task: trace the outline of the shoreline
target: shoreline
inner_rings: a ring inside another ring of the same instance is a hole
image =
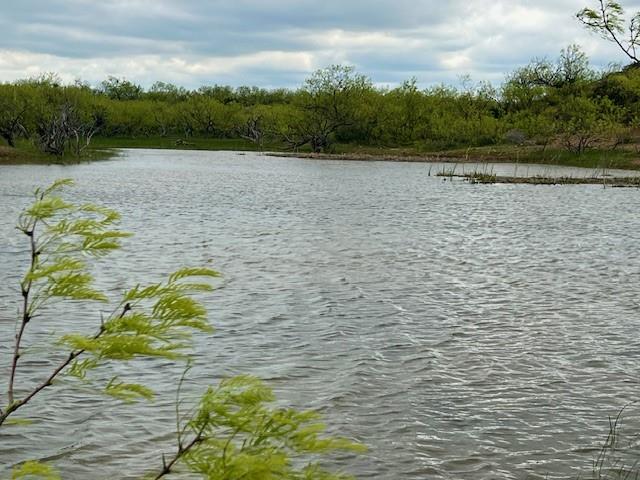
[[[603,160],[604,166],[600,164],[593,164],[593,156],[601,155],[605,159],[610,152],[603,150],[592,150],[590,160],[585,154],[584,163],[580,157],[571,157],[567,159],[559,159],[554,157],[548,158],[531,155],[536,151],[529,151],[527,155],[519,155],[519,151],[511,152],[505,150],[499,151],[493,152],[464,151],[456,150],[437,152],[428,152],[423,154],[383,152],[371,153],[365,152],[331,153],[293,152],[280,152],[276,151],[262,152],[267,156],[287,158],[297,158],[319,160],[362,161],[360,162],[373,161],[404,162],[411,163],[484,164],[505,164],[538,165],[571,167],[588,169],[625,170],[632,172],[640,171],[640,157],[622,165],[612,162],[607,162]]]
[[[87,162],[98,161],[112,158],[118,155],[110,149],[101,148],[89,149],[87,153],[78,157],[69,155],[57,156],[44,154],[36,151],[19,148],[14,148],[0,145],[0,166],[7,165],[73,165]]]
[[[388,149],[334,153],[294,152],[276,149],[260,151],[247,145],[212,143],[199,143],[182,144],[175,142],[155,142],[153,137],[139,143],[122,139],[99,139],[94,146],[89,148],[85,154],[79,157],[68,155],[57,157],[42,154],[30,148],[14,148],[0,145],[0,165],[68,165],[114,158],[120,149],[146,149],[163,150],[172,149],[182,151],[225,151],[262,154],[266,157],[367,162],[428,163],[465,164],[492,164],[548,165],[590,169],[636,171],[640,170],[640,158],[634,158],[625,162],[607,161],[611,152],[604,150],[593,150],[581,157],[551,153],[546,157],[540,157],[538,150],[505,146],[500,146],[488,148],[476,147],[460,150],[419,153],[408,150]],[[505,183],[532,183],[509,178],[505,177]],[[476,183],[498,183],[475,178]],[[562,179],[564,183],[572,183]]]
[[[334,153],[286,152],[262,152],[265,156],[285,158],[294,158],[320,160],[357,161],[364,162],[373,161],[420,163],[477,163],[482,162],[477,159],[452,156],[438,156],[434,154],[420,155],[387,154],[383,153],[376,154],[364,153]],[[490,160],[489,163],[511,163],[505,160],[497,161]]]

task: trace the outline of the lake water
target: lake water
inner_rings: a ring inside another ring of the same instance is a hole
[[[123,228],[136,233],[121,251],[100,262],[96,270],[99,285],[114,295],[138,282],[153,282],[184,265],[209,265],[224,273],[217,290],[204,298],[217,331],[196,338],[196,362],[185,388],[189,397],[225,376],[248,372],[269,381],[283,404],[322,410],[330,429],[368,444],[366,455],[335,458],[335,465],[364,479],[477,479],[572,478],[587,472],[608,431],[608,417],[638,397],[640,382],[640,190],[588,186],[472,185],[428,175],[449,166],[409,163],[320,161],[277,158],[229,152],[195,152],[126,150],[115,160],[72,166],[0,166],[0,367],[7,371],[19,295],[17,283],[27,260],[26,244],[12,227],[34,188],[61,177],[73,177],[78,185],[68,192],[73,199],[109,205],[123,213]],[[131,476],[160,466],[160,453],[172,451],[173,395],[182,367],[154,361],[132,365],[132,373],[163,393],[154,405],[119,406],[85,388],[64,381],[22,411],[33,425],[7,427],[0,438],[0,477],[12,464],[33,457],[51,460],[67,479],[122,477],[129,469]],[[53,309],[29,327],[30,348],[24,358],[21,380],[26,383],[41,378],[46,356],[62,354],[48,345],[62,332],[92,329],[99,321],[99,309],[73,306]],[[636,409],[630,407],[624,422],[633,434],[640,425]],[[514,166],[495,165],[494,172],[512,174]],[[3,393],[8,375],[2,373],[0,381]]]

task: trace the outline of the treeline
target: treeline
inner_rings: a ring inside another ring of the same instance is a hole
[[[397,88],[378,88],[366,77],[345,66],[332,66],[315,72],[297,90],[248,87],[206,86],[193,91],[159,81],[147,90],[127,80],[111,77],[95,88],[80,82],[64,86],[54,75],[0,84],[0,136],[12,147],[21,139],[28,139],[43,152],[59,155],[69,152],[80,155],[94,137],[174,137],[185,143],[193,137],[247,139],[257,145],[296,150],[331,151],[337,143],[379,147],[409,147],[421,150],[432,150],[511,143],[559,147],[580,153],[590,148],[614,148],[634,140],[634,133],[640,122],[640,70],[636,64],[617,71],[598,72],[591,68],[587,56],[576,46],[569,46],[554,60],[538,59],[512,73],[498,89],[487,83],[473,84],[466,80],[460,88],[441,86],[425,89],[418,88],[416,79],[409,79]]]

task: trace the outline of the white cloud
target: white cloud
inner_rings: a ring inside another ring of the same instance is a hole
[[[389,32],[381,32],[373,31],[369,32],[353,31],[347,31],[339,29],[334,29],[326,31],[320,31],[307,34],[302,33],[301,38],[309,42],[318,48],[323,49],[340,49],[344,50],[363,49],[367,50],[374,49],[391,49],[400,50],[406,48],[417,48],[425,46],[425,40],[418,38],[408,38]]]
[[[468,71],[473,66],[473,62],[471,58],[466,54],[462,53],[456,53],[454,54],[442,55],[439,60],[441,65],[446,69],[450,70],[461,71]]]
[[[134,73],[126,77],[149,85],[158,79],[163,79],[181,84],[192,83],[192,79],[197,78],[203,83],[216,83],[219,78],[228,78],[241,74],[243,70],[255,70],[276,71],[285,69],[306,74],[322,66],[312,54],[303,52],[258,52],[253,54],[230,57],[167,57],[156,55],[144,55],[88,59],[78,59],[59,57],[54,55],[4,50],[0,50],[0,80],[7,81],[19,78],[34,77],[50,72],[57,72],[63,81],[71,82],[79,78],[95,84],[109,76],[122,76],[122,72]]]
[[[149,85],[157,80],[170,81],[192,88],[204,83],[255,84],[263,86],[296,86],[314,70],[332,63],[349,63],[378,83],[395,84],[415,75],[422,85],[456,81],[460,75],[471,74],[474,79],[500,82],[509,72],[536,57],[556,57],[561,49],[572,43],[580,43],[598,66],[625,59],[615,46],[586,32],[574,18],[574,13],[592,0],[453,0],[444,3],[440,0],[324,0],[321,4],[314,0],[140,0],[58,0],[3,0],[7,3],[0,18],[0,29],[3,33],[0,55],[0,80],[7,81],[49,71],[56,71],[65,79],[81,78],[96,83],[111,74]],[[640,3],[635,0],[624,5],[630,12],[640,8]]]

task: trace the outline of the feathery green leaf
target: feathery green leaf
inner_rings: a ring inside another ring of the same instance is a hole
[[[216,271],[208,268],[202,267],[192,267],[190,268],[183,268],[171,274],[169,278],[168,283],[173,283],[183,278],[190,277],[199,276],[214,277],[218,277],[221,275]]]
[[[155,392],[147,387],[139,384],[130,384],[118,381],[118,377],[114,377],[107,385],[105,388],[105,393],[110,396],[114,397],[129,403],[134,403],[142,399],[149,400],[154,400]]]
[[[19,466],[13,469],[12,474],[12,480],[39,478],[45,480],[61,480],[60,476],[53,467],[37,461],[28,461],[23,463]]]

